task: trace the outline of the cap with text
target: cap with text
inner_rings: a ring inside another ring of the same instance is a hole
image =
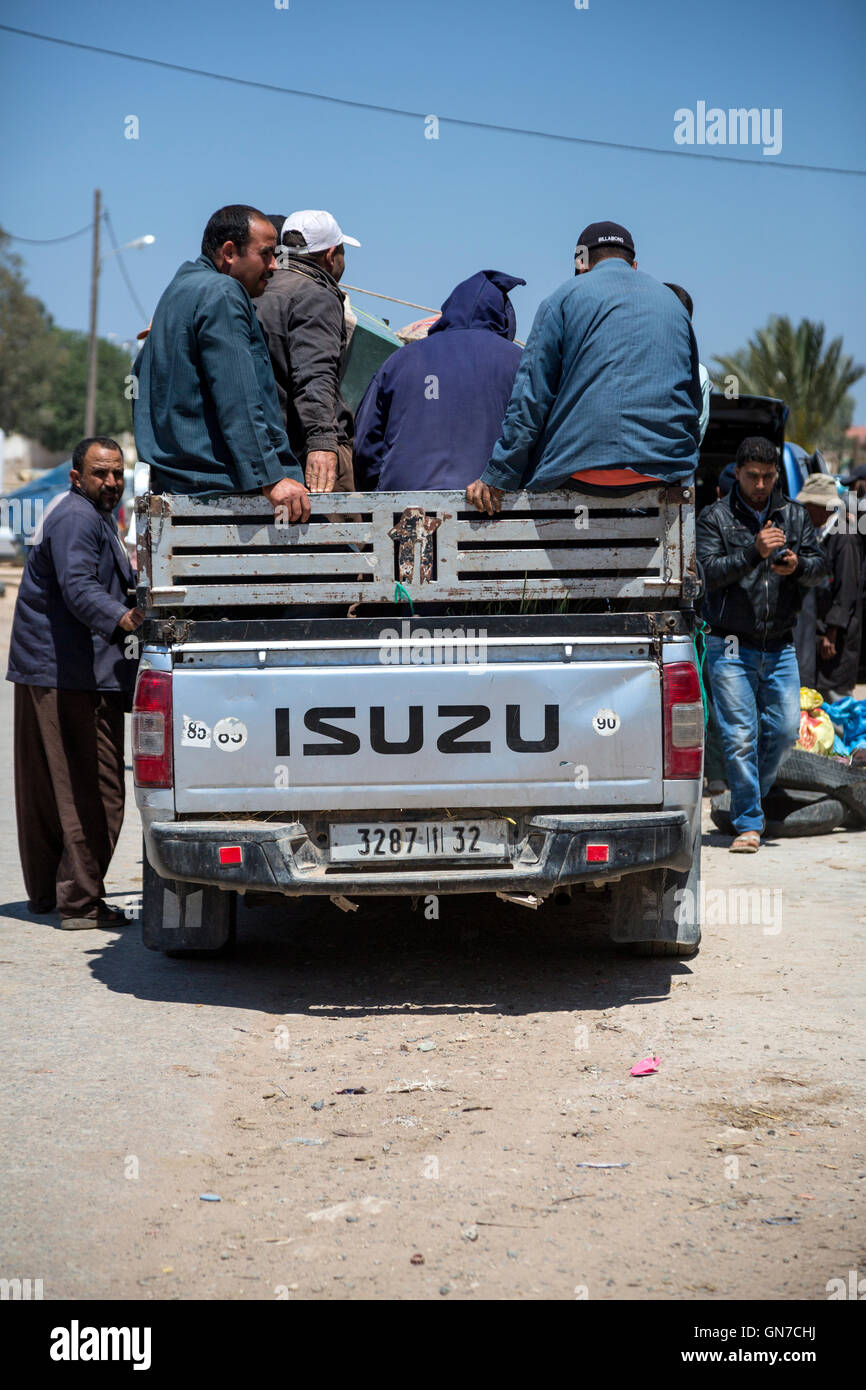
[[[612,246],[620,247],[634,256],[635,250],[634,243],[630,233],[625,227],[610,221],[591,223],[584,229],[578,240],[578,246],[583,246],[589,251],[599,247]]]
[[[311,254],[327,250],[338,245],[349,245],[360,248],[361,243],[356,239],[343,233],[335,218],[329,212],[322,210],[304,210],[292,213],[284,222],[281,231],[281,240],[289,230],[298,232],[304,237],[305,246],[293,248],[296,254]]]

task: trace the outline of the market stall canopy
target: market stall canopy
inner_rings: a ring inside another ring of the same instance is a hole
[[[372,378],[386,359],[401,346],[400,340],[383,321],[350,303],[347,296],[346,303],[347,327],[351,327],[351,336],[347,353],[346,366],[341,384],[341,392],[350,409],[355,412]]]

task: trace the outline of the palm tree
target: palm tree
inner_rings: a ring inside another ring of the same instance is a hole
[[[795,330],[790,318],[773,315],[765,328],[758,330],[746,347],[730,355],[714,357],[718,367],[711,374],[718,389],[730,391],[732,383],[724,378],[736,377],[736,394],[771,396],[784,400],[790,409],[786,430],[787,436],[811,451],[827,437],[836,434],[841,424],[850,425],[854,399],[847,395],[850,387],[866,373],[866,368],[842,353],[842,337],[834,338],[824,350],[825,327],[823,323],[803,319]]]

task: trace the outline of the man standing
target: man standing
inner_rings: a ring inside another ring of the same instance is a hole
[[[390,356],[370,383],[356,415],[355,474],[364,487],[391,490],[465,488],[485,466],[501,429],[522,352],[513,342],[517,319],[507,293],[525,280],[497,271],[485,269],[457,285],[442,306],[442,312],[425,339],[411,342]]]
[[[863,607],[866,611],[866,465],[860,465],[849,478],[849,508],[856,518],[857,530],[860,543],[861,561],[861,590]],[[866,622],[861,627],[861,649],[858,666],[858,675],[861,668],[866,668]]]
[[[275,263],[275,230],[264,214],[246,205],[232,205],[219,209],[208,221],[202,240],[202,255],[194,262],[184,262],[159,301],[145,344],[134,366],[137,388],[132,411],[139,459],[151,466],[151,490],[200,495],[259,491],[293,523],[309,519],[309,498],[300,466],[291,451],[282,424],[271,365],[251,300],[264,292]]]
[[[354,429],[351,411],[340,394],[347,344],[343,295],[338,284],[345,270],[345,245],[360,247],[360,241],[345,235],[332,215],[324,210],[303,210],[273,221],[281,222],[277,269],[255,308],[268,345],[284,423],[292,450],[304,465],[307,484],[312,491],[353,491],[352,444]]]
[[[829,703],[852,695],[858,672],[863,603],[860,541],[843,499],[838,493],[833,478],[823,472],[809,475],[795,501],[806,508],[815,529],[829,569],[829,583],[817,590],[817,648],[816,687]]]
[[[803,507],[786,499],[779,485],[777,452],[770,440],[751,436],[739,445],[734,485],[729,494],[704,509],[697,521],[697,556],[706,582],[701,614],[711,629],[707,641],[707,666],[715,709],[721,732],[731,796],[731,817],[737,833],[729,849],[735,852],[757,852],[764,823],[761,801],[771,788],[784,753],[798,738],[800,707],[800,680],[792,634],[804,589],[818,584],[827,572],[812,523]]]
[[[126,918],[103,903],[104,880],[122,824],[124,804],[124,711],[129,708],[136,673],[137,639],[131,636],[143,620],[143,613],[132,606],[133,575],[112,514],[124,491],[123,454],[115,441],[100,437],[81,440],[73,454],[70,492],[44,519],[41,536],[30,550],[20,586],[12,628],[7,679],[15,683],[14,738],[15,788],[19,849],[30,911],[39,915],[59,908],[62,928],[69,930],[124,925]]]
[[[688,313],[664,285],[638,270],[632,237],[625,228],[610,221],[588,225],[581,235],[575,254],[576,279],[566,282],[540,305],[522,358],[500,438],[480,479],[467,489],[467,501],[491,515],[500,510],[503,490],[551,491],[574,478],[581,488],[638,488],[660,482],[672,484],[692,477],[698,461],[698,423],[702,402],[697,349]]]

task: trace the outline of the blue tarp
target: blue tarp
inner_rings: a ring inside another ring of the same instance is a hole
[[[833,703],[824,703],[823,707],[827,712],[837,732],[837,737],[834,752],[850,755],[856,748],[866,746],[866,700],[855,700],[852,696]]]

